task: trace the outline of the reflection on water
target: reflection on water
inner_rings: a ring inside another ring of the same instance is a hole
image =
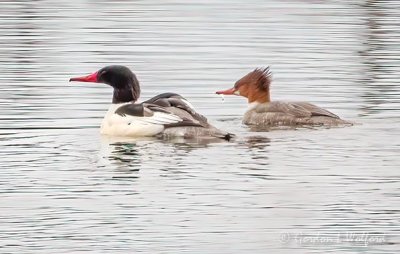
[[[383,112],[385,117],[397,117],[399,108],[398,106],[400,91],[396,81],[399,79],[399,58],[395,56],[400,54],[400,49],[397,45],[400,38],[399,35],[400,30],[396,17],[398,13],[392,11],[392,5],[378,4],[374,1],[366,1],[363,5],[366,11],[365,21],[367,31],[364,35],[365,37],[363,42],[365,49],[360,52],[363,59],[365,70],[365,74],[360,82],[368,89],[360,96],[368,102],[362,108],[362,115],[366,116],[370,114],[379,114]]]
[[[108,159],[113,161],[118,165],[120,165],[127,168],[128,171],[139,171],[140,169],[140,156],[138,152],[137,148],[135,148],[135,144],[129,143],[116,143],[114,144],[110,144],[110,145],[114,150],[108,158]]]
[[[400,3],[392,1],[230,1],[133,1],[41,1],[9,1],[0,3],[0,107],[0,144],[0,248],[3,253],[196,253],[200,251],[207,253],[397,253],[400,243],[398,217],[399,212],[399,114],[400,33],[399,29]],[[233,141],[142,138],[133,139],[100,137],[99,126],[111,100],[111,88],[98,84],[67,83],[69,77],[94,71],[108,64],[122,64],[131,67],[141,82],[143,100],[163,92],[177,92],[185,97],[215,125],[238,135]],[[325,129],[306,128],[268,131],[242,126],[241,118],[246,109],[246,101],[238,97],[221,99],[213,93],[230,85],[253,68],[270,65],[274,75],[272,98],[313,102],[359,124],[352,127]],[[363,234],[385,236],[382,243],[361,244],[343,241],[304,244],[305,237],[357,235]]]
[[[237,143],[242,144],[250,148],[251,149],[263,150],[270,145],[271,139],[264,136],[248,136],[250,137],[246,137],[243,141],[240,141]]]

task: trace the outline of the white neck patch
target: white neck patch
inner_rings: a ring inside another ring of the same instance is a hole
[[[269,102],[260,103],[260,102],[255,101],[248,104],[248,111],[250,111],[256,109],[259,105],[263,105],[268,107]]]
[[[262,103],[260,103],[256,101],[249,103],[248,106],[248,110],[252,110],[256,108],[257,106],[261,104]]]

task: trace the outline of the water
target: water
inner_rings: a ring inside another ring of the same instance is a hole
[[[0,253],[329,253],[397,253],[400,248],[399,204],[400,98],[399,78],[400,68],[400,4],[396,1],[234,1],[229,4],[224,1],[86,1],[4,1],[0,3],[0,98],[1,110],[0,143]],[[234,142],[210,143],[141,139],[134,140],[100,137],[99,125],[111,100],[111,89],[105,85],[67,82],[70,77],[87,74],[109,64],[122,64],[131,67],[141,81],[143,100],[168,90],[182,94],[217,126],[238,134]],[[358,124],[352,127],[318,130],[311,129],[265,132],[252,132],[240,123],[247,103],[240,97],[228,98],[223,102],[214,92],[229,87],[239,78],[254,68],[270,65],[274,75],[272,95],[273,99],[306,100],[324,107]]]

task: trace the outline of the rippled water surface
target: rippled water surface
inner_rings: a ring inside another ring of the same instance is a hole
[[[0,253],[329,253],[397,253],[400,249],[400,137],[400,3],[396,1],[300,1],[148,1],[1,1],[0,6],[0,145]],[[217,126],[237,134],[237,139],[231,142],[208,143],[199,141],[144,139],[132,140],[100,137],[99,125],[111,101],[111,89],[105,85],[86,83],[67,83],[70,77],[89,73],[109,64],[126,64],[137,74],[142,86],[142,100],[167,91],[181,93]],[[238,97],[222,99],[213,92],[228,87],[253,68],[270,65],[274,75],[272,99],[305,100],[320,105],[358,124],[352,127],[329,129],[305,129],[267,132],[253,132],[241,124],[241,118],[246,109],[246,101]]]

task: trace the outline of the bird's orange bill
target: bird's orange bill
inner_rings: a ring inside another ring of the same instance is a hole
[[[86,76],[70,78],[69,82],[73,81],[88,82],[92,82],[96,83],[98,82],[97,75],[99,73],[95,72]]]
[[[217,90],[216,94],[229,95],[237,95],[237,90],[234,88],[232,88],[230,89],[218,91]]]

